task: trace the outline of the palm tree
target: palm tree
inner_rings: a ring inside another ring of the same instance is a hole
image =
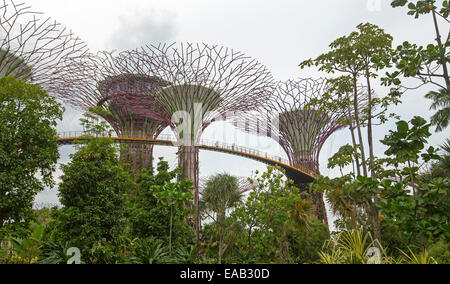
[[[336,189],[329,190],[326,195],[328,203],[330,204],[332,211],[334,215],[340,215],[344,221],[349,221],[352,229],[356,229],[359,223],[358,216],[358,209],[349,195],[343,193],[343,190],[338,188],[334,188]]]
[[[447,138],[444,143],[444,144],[439,146],[442,151],[441,158],[443,158],[439,161],[432,163],[425,173],[423,173],[420,177],[423,182],[429,181],[435,178],[440,177],[445,178],[449,176],[450,170],[450,139],[448,138]]]
[[[432,91],[424,97],[433,100],[430,110],[438,110],[431,118],[431,123],[436,126],[436,132],[440,132],[447,128],[450,123],[450,95],[446,89],[442,89],[440,92],[436,92]]]
[[[448,174],[450,171],[450,139],[448,138],[447,137],[444,144],[440,146],[441,148],[444,152],[443,158],[440,162],[440,167]]]
[[[444,177],[448,177],[450,172],[450,140],[448,137],[443,144],[439,146],[442,150],[442,158],[438,163],[434,164],[433,168],[433,172],[434,172],[436,176]]]
[[[310,226],[309,217],[313,215],[314,210],[314,206],[312,200],[303,200],[295,204],[295,208],[292,212],[292,218],[299,232],[299,233],[306,232],[310,231],[311,227]]]
[[[240,203],[242,195],[239,188],[239,180],[235,177],[225,173],[223,174],[218,174],[209,178],[206,182],[206,184],[202,192],[202,198],[204,211],[210,218],[214,220],[216,228],[216,233],[218,237],[219,252],[218,256],[220,265],[222,261],[222,256],[228,246],[229,245],[224,245],[224,240],[227,229],[229,225],[226,221],[226,217],[227,211],[233,208]]]

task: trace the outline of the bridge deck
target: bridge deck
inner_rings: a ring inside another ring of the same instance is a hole
[[[286,175],[297,183],[309,183],[313,181],[317,178],[317,174],[305,168],[297,168],[290,165],[289,160],[253,149],[245,147],[208,140],[202,140],[197,147],[203,150],[213,151],[231,154],[255,160],[272,166],[277,165],[284,169],[286,171]],[[174,137],[167,135],[161,135],[156,139],[133,138],[113,137],[101,137],[104,138],[113,140],[118,143],[135,144],[149,144],[176,147]],[[73,133],[69,133],[62,135],[57,140],[59,145],[73,145],[76,140],[89,139],[85,137],[80,137],[83,135],[70,135]]]

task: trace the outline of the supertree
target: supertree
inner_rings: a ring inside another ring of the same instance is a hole
[[[60,93],[60,98],[76,108],[97,114],[109,123],[119,137],[134,138],[155,139],[168,125],[165,119],[154,98],[154,94],[159,91],[162,87],[170,85],[159,78],[149,75],[141,74],[139,69],[132,68],[133,58],[126,53],[115,54],[108,52],[100,52],[96,54],[86,54],[82,57],[67,61],[64,67],[64,87]],[[132,172],[137,175],[140,170],[151,167],[152,161],[153,145],[137,144],[127,144],[121,152],[121,159],[125,162],[130,163]],[[145,111],[151,110],[151,114],[141,115]],[[135,101],[140,101],[136,105]]]
[[[23,3],[16,3],[11,0],[3,0],[0,4],[0,77],[11,76],[21,79],[33,84],[39,84],[49,92],[52,93],[58,92],[61,69],[65,61],[71,59],[79,57],[87,52],[87,46],[69,30],[60,24],[50,19],[45,17],[40,13],[32,11],[30,7]]]
[[[128,60],[121,61],[119,70],[123,74],[131,74],[138,80],[143,76],[150,76],[163,85],[159,91],[145,94],[129,102],[128,107],[133,110],[134,114],[151,119],[157,119],[168,125],[173,131],[177,139],[179,166],[183,177],[193,181],[195,188],[195,208],[197,208],[199,194],[198,187],[199,178],[198,165],[199,142],[203,131],[215,121],[225,120],[242,112],[254,109],[263,104],[273,95],[274,85],[273,77],[266,67],[255,60],[238,51],[214,45],[182,43],[178,45],[172,44],[149,45],[136,50],[122,52],[120,56]]]
[[[262,107],[257,114],[251,113],[247,114],[245,124],[234,124],[246,132],[271,137],[277,140],[289,159],[291,166],[309,171],[318,176],[320,172],[319,167],[319,158],[320,152],[325,142],[334,132],[345,127],[345,121],[349,115],[348,110],[339,108],[329,109],[324,111],[317,107],[317,103],[329,90],[326,79],[298,79],[278,83],[274,97]],[[327,216],[322,193],[312,193],[312,197],[315,204],[317,217],[327,224]],[[309,184],[288,175],[300,189],[307,190]],[[264,131],[260,131],[262,125],[267,125]],[[263,117],[261,113],[267,113],[267,117]]]

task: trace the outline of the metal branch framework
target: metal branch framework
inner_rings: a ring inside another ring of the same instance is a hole
[[[57,93],[59,89],[59,83],[61,68],[66,60],[75,58],[81,56],[87,52],[87,45],[82,41],[69,30],[57,22],[45,17],[40,13],[32,11],[30,7],[23,3],[16,4],[13,0],[2,0],[0,4],[0,77],[11,76],[22,79],[34,84],[39,84],[51,93]]]
[[[319,156],[321,148],[330,135],[344,126],[338,122],[346,117],[346,113],[342,111],[330,112],[324,112],[314,108],[310,104],[313,100],[318,99],[327,91],[326,79],[301,79],[296,81],[292,80],[278,83],[273,99],[267,102],[260,111],[268,114],[267,118],[251,114],[247,115],[245,124],[234,124],[246,132],[266,136],[270,136],[279,142],[281,146],[286,153],[292,166],[302,168],[306,168],[319,174]]]
[[[68,61],[64,67],[64,87],[60,93],[60,98],[66,102],[84,111],[88,111],[97,107],[97,113],[109,123],[115,131],[118,137],[155,139],[168,125],[154,96],[162,87],[169,85],[169,83],[151,75],[138,74],[139,69],[133,68],[132,59],[123,53],[117,55],[107,52],[101,52],[97,54],[87,54],[81,58]],[[153,145],[131,144],[120,154],[123,160],[130,163],[133,171],[137,173],[143,168],[151,167],[153,149]]]
[[[170,82],[170,84],[154,94],[158,104],[163,111],[163,115],[177,136],[187,144],[194,144],[200,137],[202,131],[214,121],[223,120],[239,112],[252,110],[263,104],[272,94],[274,86],[272,75],[262,64],[239,52],[223,47],[204,44],[182,44],[178,45],[174,44],[168,45],[146,46],[138,50],[128,51],[123,53],[129,60],[122,70],[135,70],[127,73],[152,75],[165,82]],[[173,115],[179,111],[186,112],[189,116],[193,126],[188,137],[181,134],[179,121],[173,119]],[[146,109],[141,107],[142,100],[134,100],[134,109],[142,115],[153,117],[162,115],[152,110]]]
[[[271,137],[279,143],[288,156],[291,166],[308,169],[319,175],[319,157],[321,149],[326,141],[334,132],[345,127],[353,119],[353,108],[346,109],[341,106],[331,106],[329,102],[325,109],[317,107],[318,102],[325,93],[330,94],[327,79],[308,79],[290,80],[278,83],[274,96],[256,112],[248,112],[242,121],[234,120],[234,125],[245,132],[258,135]],[[343,95],[331,94],[329,101],[333,101],[348,105],[353,104],[352,100],[348,94]],[[367,104],[366,88],[358,85],[358,104],[362,110]]]
[[[319,158],[320,152],[324,144],[331,134],[346,126],[342,123],[351,116],[351,111],[343,110],[341,108],[329,109],[325,111],[315,108],[313,103],[321,98],[328,90],[327,79],[301,79],[299,80],[289,80],[285,82],[279,82],[275,92],[276,95],[261,108],[258,113],[250,113],[246,115],[245,123],[234,122],[235,126],[248,133],[271,137],[277,140],[287,155],[291,165],[298,168],[305,168],[319,174]],[[322,196],[313,196],[317,209],[317,215],[325,222],[327,222],[325,207]],[[301,181],[294,181],[298,187],[305,188]],[[261,113],[267,113],[267,117],[262,117]],[[358,92],[363,93],[363,88]],[[365,98],[362,94],[361,98]]]

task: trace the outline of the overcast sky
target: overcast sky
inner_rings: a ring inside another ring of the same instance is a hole
[[[433,27],[429,15],[417,20],[407,15],[406,9],[392,9],[388,0],[326,0],[318,1],[296,0],[140,0],[34,0],[29,2],[33,7],[67,26],[87,42],[92,51],[133,49],[145,44],[176,41],[199,42],[222,45],[242,52],[258,60],[270,69],[277,80],[324,76],[315,70],[301,70],[297,65],[302,61],[328,51],[328,45],[337,38],[353,31],[359,23],[368,22],[379,25],[394,37],[394,46],[406,40],[420,44],[426,44],[434,40]],[[254,170],[265,170],[265,165],[248,159],[217,153],[200,152],[200,167],[201,177],[220,172],[226,172],[240,176],[251,176]],[[257,147],[262,150],[283,155],[276,143],[263,139],[249,138],[245,135],[230,135],[224,137],[223,133],[230,133],[232,129],[221,124],[207,130],[204,136],[233,142],[235,136],[239,145]],[[423,89],[405,94],[403,105],[390,109],[407,121],[417,114],[429,119],[432,113],[428,110],[431,103],[422,97],[429,89]],[[347,129],[333,135],[323,147],[321,157],[321,172],[326,175],[337,175],[338,171],[327,170],[327,160],[341,146],[351,142]],[[78,122],[80,112],[68,108],[64,120],[58,127],[58,131],[81,130]],[[176,162],[176,148],[156,147],[155,157],[164,156],[174,167]],[[56,190],[49,190],[39,194],[36,203],[57,203]],[[382,139],[394,125],[394,121],[375,129],[375,140]],[[61,163],[67,163],[73,148],[65,146],[61,148]],[[440,144],[449,133],[434,134],[431,140],[431,144]],[[381,155],[386,149],[377,142],[376,154]],[[387,91],[379,87],[375,89],[380,96]]]

